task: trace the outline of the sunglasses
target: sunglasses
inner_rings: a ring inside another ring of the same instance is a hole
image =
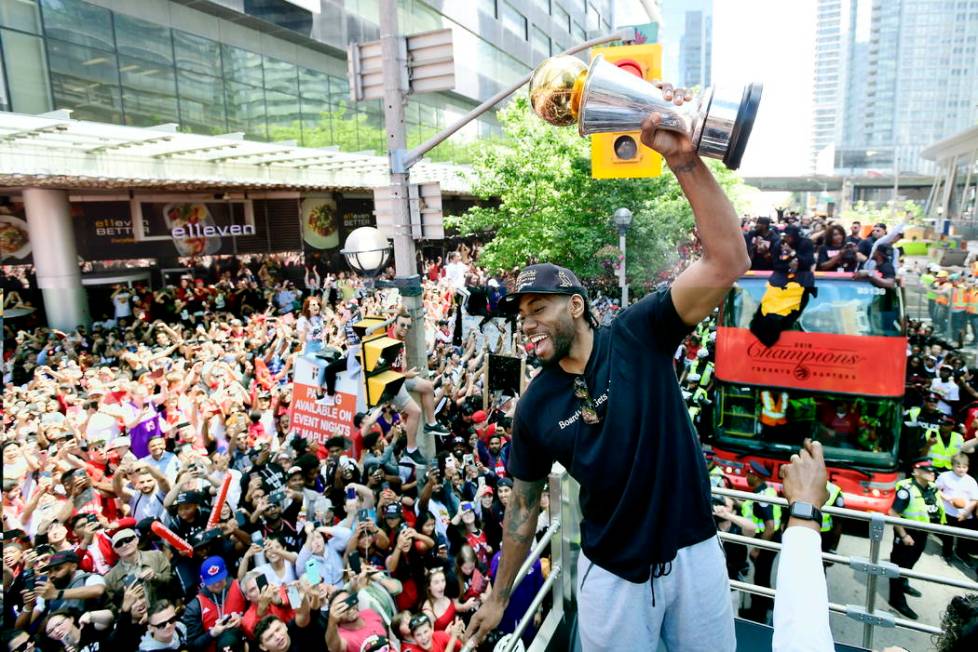
[[[24,652],[25,650],[34,649],[35,646],[34,641],[29,639],[22,644],[14,648],[10,648],[10,652]]]
[[[121,548],[121,547],[133,542],[137,539],[135,537],[126,537],[122,539],[112,545],[116,548]]]
[[[581,411],[582,419],[587,425],[594,425],[600,422],[600,416],[598,415],[596,406],[593,399],[592,399],[585,381],[583,375],[577,375],[574,381],[574,394],[576,398],[582,401]]]
[[[178,620],[177,616],[175,615],[170,618],[159,623],[154,624],[149,622],[149,626],[155,628],[160,629],[173,624],[177,622]]]

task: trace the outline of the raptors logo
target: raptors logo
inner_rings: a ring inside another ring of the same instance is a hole
[[[810,373],[807,367],[799,365],[794,368],[793,373],[794,377],[799,380],[804,380],[809,377]]]

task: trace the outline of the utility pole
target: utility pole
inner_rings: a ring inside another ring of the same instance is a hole
[[[411,324],[405,343],[407,369],[416,369],[420,378],[428,378],[428,367],[424,333],[425,319],[421,282],[417,270],[416,249],[412,231],[409,190],[409,171],[397,160],[406,149],[406,129],[404,119],[404,107],[406,100],[407,65],[403,39],[398,35],[397,0],[382,0],[380,6],[380,36],[383,72],[383,99],[390,179],[390,204],[393,215],[395,272],[403,305],[411,317]],[[428,459],[434,459],[436,451],[433,435],[424,431],[425,415],[422,414],[416,440],[420,451]]]
[[[415,237],[425,237],[424,215],[412,217],[412,201],[424,205],[427,209],[415,208],[420,213],[440,212],[440,204],[433,206],[431,193],[423,185],[415,190],[410,186],[410,168],[428,152],[477,117],[490,110],[529,81],[530,74],[512,86],[491,97],[442,131],[410,150],[406,146],[404,107],[407,95],[412,92],[437,92],[454,88],[453,56],[451,46],[451,30],[440,30],[404,37],[398,33],[397,0],[381,0],[379,10],[380,40],[364,44],[351,44],[348,57],[352,102],[383,97],[390,181],[388,188],[375,190],[375,210],[381,228],[378,193],[382,191],[388,237],[393,238],[396,280],[385,285],[399,289],[404,307],[413,320],[405,344],[407,367],[416,369],[420,377],[427,378],[428,371],[424,332],[425,319],[421,281],[417,267]],[[561,54],[572,54],[615,40],[635,41],[634,28],[626,28],[612,34],[599,37],[577,45]],[[423,423],[417,434],[418,446],[424,456],[430,459],[436,455],[433,436],[424,432]],[[377,80],[377,44],[379,44],[382,85]]]

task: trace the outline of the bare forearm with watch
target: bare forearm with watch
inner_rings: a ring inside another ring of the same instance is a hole
[[[783,494],[789,503],[789,517],[783,537],[777,576],[777,593],[774,610],[774,632],[771,648],[776,651],[833,651],[834,647],[829,622],[827,588],[821,560],[821,513],[819,509],[828,499],[826,470],[821,444],[806,439],[801,451],[791,457],[790,463],[782,467]]]
[[[513,583],[519,570],[525,561],[533,543],[540,510],[540,501],[545,481],[529,482],[515,479],[509,504],[506,510],[503,524],[502,553],[493,590],[489,598],[472,618],[464,637],[466,644],[464,649],[471,649],[480,643],[500,622],[510,598]]]

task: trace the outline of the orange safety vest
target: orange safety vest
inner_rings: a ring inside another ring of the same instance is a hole
[[[976,286],[971,288],[968,294],[968,299],[967,312],[970,314],[978,314],[978,286]]]
[[[760,418],[762,424],[769,426],[777,426],[787,424],[786,412],[786,408],[788,400],[788,396],[786,392],[781,392],[777,394],[777,400],[775,400],[771,392],[765,390],[761,392],[762,406]]]
[[[968,293],[966,288],[959,286],[955,286],[952,291],[951,307],[952,311],[959,312],[966,310],[968,303]]]
[[[948,305],[949,301],[948,294],[946,290],[946,285],[940,285],[937,289],[936,303],[940,305]]]

